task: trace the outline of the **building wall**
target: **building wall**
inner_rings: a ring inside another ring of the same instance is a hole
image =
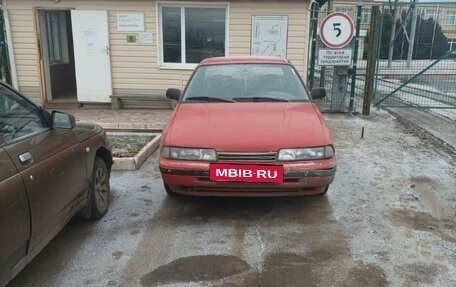
[[[166,69],[160,67],[157,57],[157,24],[156,1],[146,0],[127,1],[123,0],[63,0],[56,4],[53,0],[40,1],[34,0],[7,0],[7,6],[10,16],[12,35],[17,67],[19,88],[30,98],[38,103],[43,103],[41,89],[39,67],[39,53],[37,47],[38,40],[35,15],[35,8],[65,8],[85,10],[108,10],[111,57],[112,86],[114,94],[161,93],[168,87],[184,88],[192,70]],[[284,1],[230,1],[229,8],[229,55],[250,55],[251,15],[288,15],[288,56],[304,78],[306,77],[309,15],[308,8],[309,2],[305,1],[288,2]],[[153,44],[127,43],[126,36],[131,33],[117,31],[117,20],[116,15],[120,12],[145,12],[145,24],[146,32],[153,33]]]

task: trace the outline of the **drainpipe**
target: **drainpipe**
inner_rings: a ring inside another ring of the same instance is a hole
[[[9,59],[10,69],[12,84],[14,88],[19,89],[17,77],[17,72],[15,58],[13,44],[12,37],[11,28],[9,20],[9,16],[7,8],[6,0],[3,0],[1,4],[0,5],[3,11],[6,34],[6,38],[8,46],[8,55]]]

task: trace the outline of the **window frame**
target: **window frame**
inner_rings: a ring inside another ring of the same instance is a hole
[[[370,24],[371,22],[371,14],[372,10],[370,6],[369,8],[362,8],[361,13],[361,24]]]
[[[356,9],[355,11],[354,8],[350,7],[341,6],[337,7],[333,10],[336,12],[342,13],[346,14],[351,17],[356,13]]]
[[[448,42],[450,46],[450,50],[451,50],[455,49],[452,47],[455,47],[456,49],[456,38],[450,38],[449,37]]]
[[[422,19],[428,21],[426,20],[434,19],[432,20],[437,21],[439,20],[440,12],[438,5],[437,7],[426,7],[421,10],[421,15]],[[432,11],[431,13],[429,12]]]
[[[448,27],[452,27],[456,26],[456,9],[449,9],[446,13],[445,24],[444,26]],[[450,20],[450,15],[452,18],[451,23]]]
[[[168,2],[160,1],[156,1],[156,18],[158,22],[157,25],[157,50],[158,68],[169,69],[194,70],[198,64],[196,63],[187,63],[183,61],[180,63],[168,63],[164,62],[163,33],[162,8],[164,7],[181,8],[181,43],[182,47],[181,51],[182,59],[186,61],[186,55],[185,12],[185,8],[225,8],[225,56],[229,56],[229,3],[225,2],[191,2],[191,3],[179,1]]]

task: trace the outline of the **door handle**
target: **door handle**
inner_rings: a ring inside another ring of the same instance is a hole
[[[30,152],[27,152],[23,153],[19,155],[19,159],[22,164],[25,164],[30,162],[34,159],[33,158]]]

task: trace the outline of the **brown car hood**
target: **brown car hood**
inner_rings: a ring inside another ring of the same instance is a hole
[[[77,138],[79,142],[81,142],[98,134],[104,130],[99,126],[99,125],[87,123],[77,123],[75,129],[74,127],[73,131]]]

